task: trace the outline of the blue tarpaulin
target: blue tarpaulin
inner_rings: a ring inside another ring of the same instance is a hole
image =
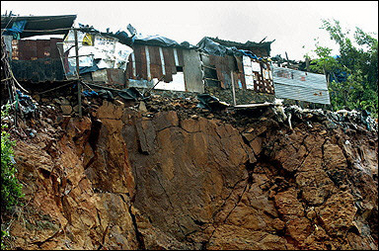
[[[204,37],[197,45],[200,49],[207,53],[212,55],[223,56],[227,55],[242,56],[247,56],[254,59],[261,59],[251,52],[252,51],[246,50],[238,49],[235,47],[230,47],[222,45],[218,43],[207,37]]]
[[[214,55],[220,56],[231,55],[241,56],[242,54],[241,50],[240,52],[236,47],[229,47],[218,44],[220,43],[215,42],[209,38],[207,37],[205,37],[197,44],[198,48],[209,54]]]
[[[98,96],[98,93],[92,90],[90,91],[86,90],[82,92],[84,95],[88,97],[89,96],[95,96],[93,95]]]
[[[20,20],[22,21],[18,21],[14,22],[11,28],[7,28],[4,32],[4,35],[13,35],[14,39],[20,39],[20,33],[22,33],[24,29],[27,22],[26,20]]]
[[[135,43],[151,45],[163,47],[178,47],[178,48],[182,47],[190,49],[193,49],[197,48],[197,47],[185,41],[179,44],[178,42],[169,38],[159,35],[149,35],[145,36],[141,34],[136,34],[136,31],[128,27],[128,31],[134,34],[130,35],[128,32],[124,31],[117,31],[113,36],[119,39],[120,42],[129,45],[131,45]]]

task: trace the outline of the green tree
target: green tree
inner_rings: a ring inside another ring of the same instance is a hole
[[[337,43],[339,47],[339,54],[336,58],[331,55],[332,49],[320,45],[317,40],[314,51],[317,57],[311,61],[310,66],[311,71],[328,75],[334,80],[329,83],[329,89],[331,97],[331,103],[334,110],[345,108],[349,109],[366,110],[372,113],[373,117],[378,117],[378,41],[369,34],[357,27],[354,34],[353,39],[349,37],[350,31],[343,31],[339,21],[322,20],[323,24],[321,28],[327,30],[330,36],[330,39]],[[337,77],[342,73],[347,76],[341,80]]]

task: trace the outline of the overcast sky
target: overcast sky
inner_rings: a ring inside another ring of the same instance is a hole
[[[218,37],[222,39],[243,42],[249,41],[258,42],[267,36],[266,41],[276,40],[272,45],[271,57],[280,54],[284,57],[286,51],[290,59],[302,60],[304,54],[314,49],[315,38],[319,37],[320,44],[333,48],[337,48],[334,43],[330,41],[328,33],[320,28],[322,24],[321,19],[335,19],[340,21],[342,27],[354,32],[356,26],[367,32],[374,32],[377,39],[378,27],[378,1],[256,1],[135,1],[21,1],[1,1],[1,14],[11,10],[14,14],[27,15],[54,15],[77,14],[77,22],[92,25],[100,31],[105,31],[107,27],[112,31],[125,30],[129,23],[133,25],[139,33],[146,35],[153,35],[158,34],[175,40],[180,43],[186,41],[195,45],[205,36]]]

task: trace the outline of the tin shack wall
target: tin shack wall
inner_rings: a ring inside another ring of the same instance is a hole
[[[56,43],[64,40],[57,38],[52,38],[49,40],[12,40],[12,59],[11,64],[14,75],[19,80],[37,82],[50,81],[63,80],[65,79],[62,65]]]
[[[130,86],[145,88],[147,87],[145,80],[150,81],[160,79],[164,76],[162,82],[156,86],[156,89],[179,90],[194,92],[204,92],[198,51],[180,48],[152,46],[150,45],[134,44],[133,46],[134,52],[130,55],[126,72],[126,78],[129,79]]]

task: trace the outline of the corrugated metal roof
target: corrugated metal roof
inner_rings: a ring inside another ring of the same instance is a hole
[[[5,16],[1,16],[1,29],[11,28],[14,22],[21,21],[26,21],[26,24],[24,30],[20,35],[21,38],[29,37],[38,35],[57,34],[67,34],[70,27],[72,27],[73,23],[77,16],[78,15],[60,15],[58,16],[9,16],[11,17]]]
[[[330,99],[326,79],[324,75],[300,71],[292,69],[273,66],[273,75],[276,97],[281,98],[292,99],[302,101],[324,104],[330,104]]]

